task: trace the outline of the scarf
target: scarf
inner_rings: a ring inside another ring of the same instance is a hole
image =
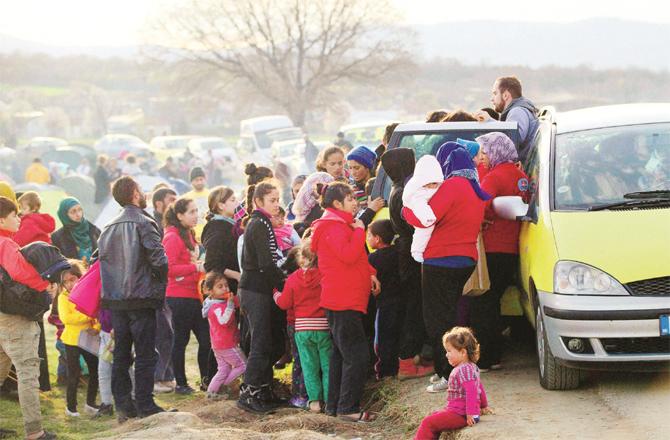
[[[453,177],[462,177],[467,179],[470,183],[473,189],[479,198],[484,201],[491,199],[491,196],[481,189],[479,182],[478,175],[471,158],[466,150],[462,148],[458,148],[453,151],[449,155],[445,164],[446,179]]]
[[[491,132],[476,138],[476,140],[482,147],[483,152],[488,156],[490,164],[489,167],[491,169],[500,164],[507,163],[514,163],[519,160],[517,150],[512,140],[506,135],[500,132]]]
[[[80,204],[79,200],[73,197],[69,197],[62,200],[59,206],[57,213],[58,217],[66,230],[75,242],[77,249],[79,259],[83,259],[90,260],[93,250],[93,246],[90,234],[90,223],[82,216],[81,221],[77,222],[72,221],[68,215],[68,212],[71,208]]]
[[[213,214],[212,220],[220,220],[225,221],[229,223],[234,226],[236,222],[235,221],[235,220],[229,217],[224,216],[220,214],[215,214],[214,216]]]
[[[279,256],[278,247],[276,236],[270,220],[270,214],[266,211],[262,209],[257,209],[251,213],[251,219],[256,219],[262,224],[263,224],[267,231],[269,239],[268,246],[270,250],[272,257],[273,261],[276,265],[279,260]]]
[[[316,196],[316,187],[318,183],[327,184],[334,181],[333,177],[327,173],[323,172],[316,172],[307,177],[296,197],[293,206],[293,214],[294,212],[296,222],[303,222],[310,212],[318,202],[318,196]]]
[[[464,147],[456,142],[449,141],[441,145],[438,149],[435,156],[441,167],[443,171],[443,174],[445,179],[448,177],[447,166],[448,159],[451,153],[457,149],[462,149],[465,151]]]

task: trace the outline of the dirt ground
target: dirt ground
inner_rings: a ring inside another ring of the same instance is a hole
[[[545,391],[538,383],[534,349],[530,341],[510,345],[505,353],[503,370],[483,374],[482,378],[495,414],[486,416],[474,427],[443,435],[443,439],[627,439],[670,439],[670,419],[667,415],[670,407],[670,373],[628,374],[599,373],[590,375],[585,384],[578,390],[563,392]],[[353,424],[323,415],[314,415],[294,409],[283,409],[272,415],[264,416],[251,415],[236,408],[234,401],[211,402],[201,399],[189,401],[179,408],[182,412],[160,414],[143,420],[133,421],[102,435],[98,438],[145,439],[288,439],[294,440],[321,439],[379,439],[390,440],[411,438],[423,416],[444,406],[446,395],[425,393],[426,378],[403,382],[387,381],[372,388],[373,400],[377,400],[372,409],[379,411],[380,419],[372,424]]]

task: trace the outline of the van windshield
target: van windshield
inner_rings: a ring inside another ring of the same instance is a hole
[[[588,209],[600,205],[626,201],[624,195],[638,192],[661,191],[670,190],[670,123],[663,123],[596,129],[557,135],[555,151],[554,196],[555,209],[576,210]]]

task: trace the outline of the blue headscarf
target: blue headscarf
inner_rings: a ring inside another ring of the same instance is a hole
[[[457,143],[463,146],[468,152],[471,158],[473,158],[478,154],[481,147],[480,146],[478,142],[474,141],[465,140],[465,139],[458,138]]]
[[[438,149],[435,156],[439,163],[443,171],[445,179],[447,178],[446,166],[449,155],[456,149],[464,149],[464,147],[456,142],[449,141],[441,145]]]
[[[473,189],[479,198],[484,201],[489,201],[492,197],[480,188],[478,174],[473,162],[468,153],[465,149],[460,148],[452,151],[449,155],[445,163],[445,176],[447,179],[458,176],[468,179]]]

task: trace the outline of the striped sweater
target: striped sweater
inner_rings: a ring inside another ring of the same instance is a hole
[[[314,268],[308,269],[299,269],[289,276],[282,292],[276,291],[273,296],[276,303],[281,309],[294,312],[295,320],[295,331],[327,331],[329,330],[325,312],[319,305],[321,293],[321,276],[318,269]]]
[[[479,368],[473,362],[464,362],[455,367],[448,378],[447,409],[461,415],[480,415],[480,408],[486,408],[488,405],[487,397],[480,379],[480,375]]]

